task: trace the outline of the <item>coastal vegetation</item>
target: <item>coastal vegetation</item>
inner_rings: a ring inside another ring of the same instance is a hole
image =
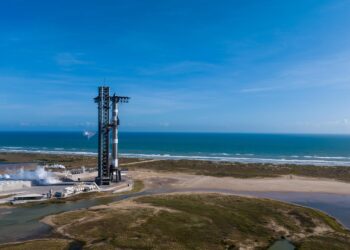
[[[325,166],[303,165],[279,164],[277,165],[273,164],[245,163],[221,162],[194,160],[160,160],[162,161],[148,162],[141,162],[138,164],[128,166],[128,170],[148,169],[160,172],[162,171],[169,172],[176,172],[200,175],[204,175],[218,177],[252,178],[263,177],[278,177],[284,175],[296,175],[309,177],[326,178],[334,179],[347,182],[350,182],[350,168],[339,166]]]
[[[278,177],[282,175],[296,175],[300,176],[335,179],[346,182],[350,182],[350,168],[341,166],[316,166],[312,165],[270,164],[228,162],[193,160],[169,160],[147,161],[135,158],[121,158],[120,163],[121,167],[125,169],[134,170],[146,169],[158,171],[177,172],[200,175],[205,175],[219,177],[252,178],[263,177]],[[78,168],[82,166],[89,167],[96,167],[97,161],[96,156],[66,155],[42,154],[20,153],[0,153],[0,158],[4,159],[8,162],[31,162],[43,164],[62,164],[68,168]],[[139,164],[129,164],[137,162]]]
[[[46,221],[54,227],[57,233],[83,243],[85,249],[209,249],[237,249],[241,247],[252,247],[256,249],[265,249],[278,239],[285,238],[289,240],[300,249],[314,249],[314,245],[321,249],[329,249],[327,243],[332,241],[332,249],[346,249],[350,238],[350,233],[335,220],[322,212],[298,206],[271,200],[214,194],[174,194],[172,195],[163,195],[147,196],[82,210],[64,213],[47,217]]]
[[[77,168],[82,166],[89,167],[97,167],[97,157],[92,155],[59,154],[51,154],[29,153],[18,153],[0,152],[0,162],[5,163],[35,163],[44,165],[47,164],[63,164],[67,169],[73,168]],[[120,158],[120,164],[133,162],[138,161],[138,159],[130,158]]]
[[[98,199],[100,205],[94,207],[48,216],[43,221],[51,225],[55,230],[50,239],[31,240],[20,243],[0,245],[0,249],[74,249],[117,249],[237,249],[241,247],[254,247],[251,249],[266,249],[279,239],[288,239],[299,249],[347,249],[350,238],[350,233],[333,218],[320,211],[271,200],[215,194],[180,194],[144,196],[130,200],[126,200],[115,202],[115,197],[144,190],[144,183],[140,180],[134,180],[133,189],[124,193],[114,194],[110,192],[97,192],[78,195],[61,201],[57,200],[51,202],[72,202],[83,199]],[[150,170],[160,172],[173,172],[220,177],[253,178],[262,177],[277,177],[283,175],[294,175],[325,178],[331,178],[343,181],[350,182],[350,169],[343,167],[306,166],[294,165],[252,164],[188,160],[167,160],[145,161],[138,159],[130,159],[124,158],[121,165],[124,169],[133,170]],[[52,164],[63,164],[72,168],[77,168],[83,165],[87,166],[95,166],[96,160],[95,156],[25,154],[15,153],[1,153],[0,157],[9,162],[28,162]]]
[[[0,245],[0,249],[13,250],[34,250],[45,249],[60,250],[71,249],[74,244],[71,240],[63,239],[49,238],[51,239],[35,240],[27,241],[25,242],[8,244]]]

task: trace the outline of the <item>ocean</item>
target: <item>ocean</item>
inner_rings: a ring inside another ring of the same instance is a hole
[[[350,135],[342,135],[268,134],[210,133],[161,133],[121,132],[119,139],[119,148],[121,156],[128,157],[182,159],[192,159],[239,162],[266,163],[283,163],[321,165],[329,165],[350,166]],[[89,139],[80,132],[0,132],[0,152],[28,152],[93,155],[97,152],[97,135]]]

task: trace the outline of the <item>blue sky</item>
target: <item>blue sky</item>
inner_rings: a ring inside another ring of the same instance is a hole
[[[92,99],[97,94],[97,86],[106,82],[117,94],[132,96],[131,102],[121,106],[121,129],[125,131],[196,131],[241,132],[306,133],[350,133],[350,0],[265,0],[219,0],[215,1],[197,0],[154,0],[36,1],[2,0],[0,4],[0,130],[72,130],[95,129],[97,112]]]

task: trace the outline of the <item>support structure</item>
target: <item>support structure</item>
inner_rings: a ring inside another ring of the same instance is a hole
[[[99,95],[94,99],[98,106],[98,175],[96,178],[96,183],[99,185],[108,185],[110,181],[109,154],[109,98],[110,100],[109,93],[109,87],[103,86],[99,88]]]
[[[130,98],[123,96],[109,95],[109,87],[103,86],[99,88],[99,95],[94,99],[98,106],[98,175],[96,178],[96,183],[99,185],[109,185],[111,181],[115,180],[116,182],[121,181],[121,174],[118,163],[118,128],[119,124],[118,111],[118,103],[123,102],[127,103]],[[110,138],[110,129],[112,129],[112,161],[109,160]],[[109,122],[110,108],[110,103],[112,107],[112,117],[111,122]]]

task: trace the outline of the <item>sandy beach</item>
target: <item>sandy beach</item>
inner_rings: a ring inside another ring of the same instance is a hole
[[[298,192],[319,193],[342,194],[346,195],[350,194],[350,183],[343,182],[331,179],[321,178],[304,177],[291,175],[269,178],[251,178],[247,179],[228,177],[217,177],[196,175],[176,173],[161,173],[153,171],[138,171],[129,171],[129,174],[132,178],[144,181],[146,187],[151,189],[160,188],[170,188],[178,191],[185,190],[211,190],[220,192],[220,190],[234,191],[261,192]]]

